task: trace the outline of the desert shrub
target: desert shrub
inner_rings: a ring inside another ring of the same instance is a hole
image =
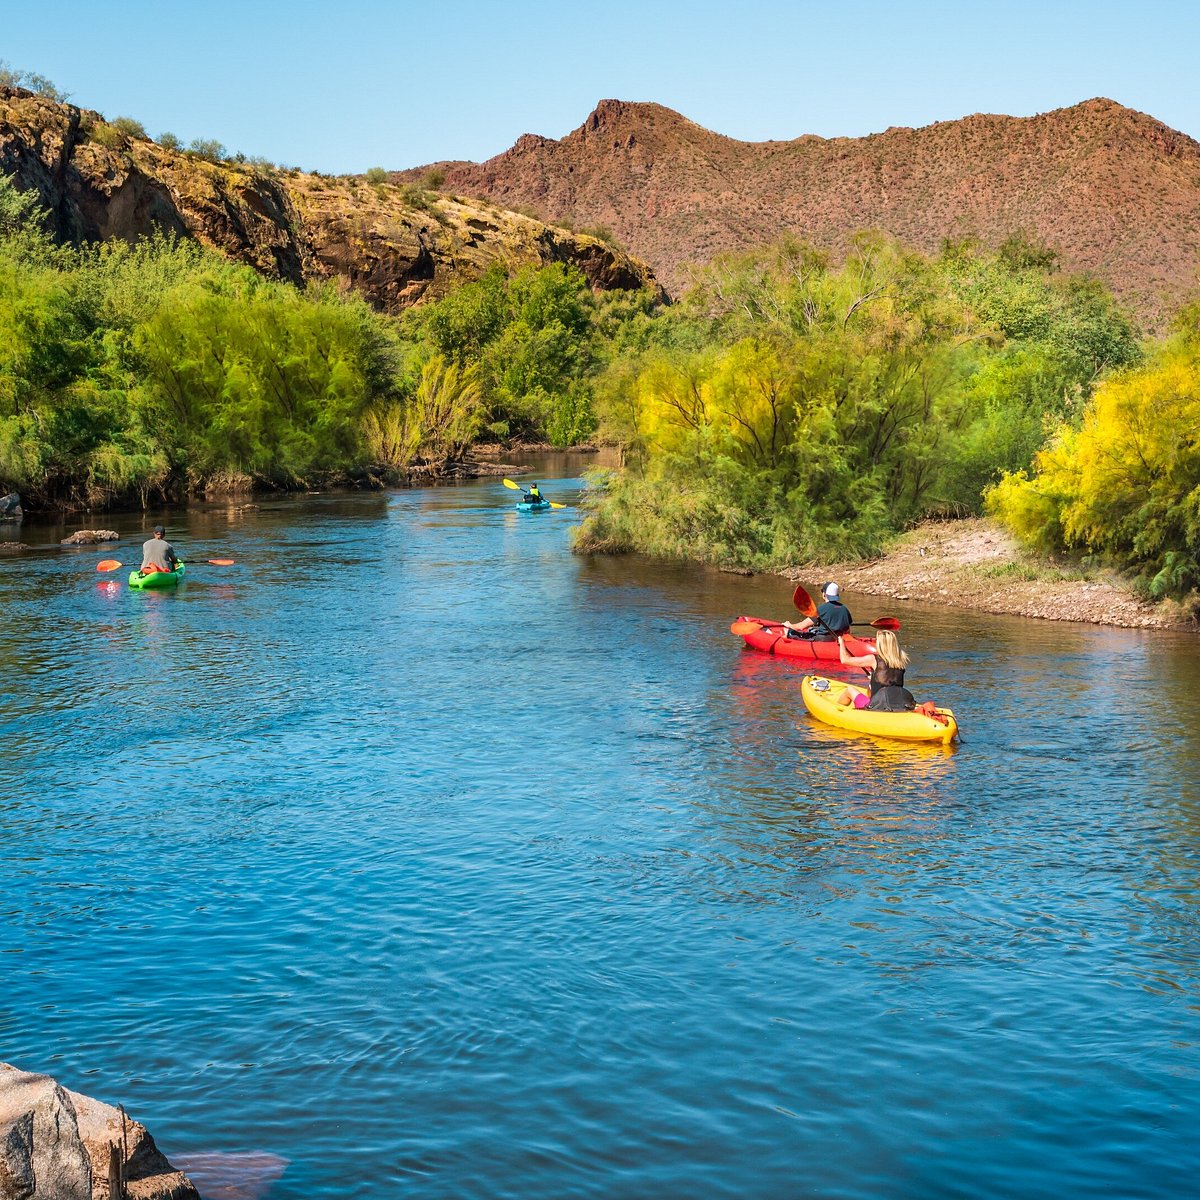
[[[578,229],[580,234],[594,238],[617,250],[623,249],[619,240],[611,228],[605,225],[595,225]]]
[[[427,191],[418,184],[409,183],[402,186],[400,190],[402,200],[409,208],[420,211],[429,211],[432,207],[430,196]]]
[[[113,124],[108,122],[98,122],[89,130],[89,139],[97,144],[109,149],[121,149],[126,147],[128,143],[128,137]]]
[[[188,145],[188,152],[206,161],[218,163],[224,160],[227,156],[227,151],[223,144],[214,139],[193,139]]]
[[[38,73],[11,67],[5,60],[0,60],[0,86],[20,87],[59,103],[65,103],[70,94],[58,89],[50,79]]]
[[[165,131],[159,135],[158,143],[163,149],[174,152],[182,151],[183,147],[181,140],[173,133]]]
[[[365,175],[365,181],[369,184],[375,186],[386,184],[388,181],[388,172],[381,167],[373,167],[368,169]]]
[[[148,137],[144,125],[134,118],[121,116],[116,118],[109,123],[113,128],[126,137],[144,140]]]

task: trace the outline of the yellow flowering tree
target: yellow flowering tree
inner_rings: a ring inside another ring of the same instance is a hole
[[[1103,556],[1142,575],[1154,596],[1179,595],[1200,585],[1200,338],[1196,333],[1200,306],[1187,310],[1180,319],[1181,332],[1146,365],[1112,377],[1098,386],[1077,430],[1065,426],[1054,441],[1036,456],[1032,473],[1009,473],[988,495],[987,506],[1028,543],[1043,550],[1075,550]]]

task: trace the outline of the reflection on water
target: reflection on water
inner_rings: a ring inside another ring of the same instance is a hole
[[[135,592],[93,572],[109,551],[50,549],[0,564],[0,848],[0,1056],[132,1109],[169,1153],[197,1156],[213,1189],[240,1188],[281,1200],[368,1196],[929,1196],[1188,1195],[1197,1175],[1198,817],[1195,642],[1186,637],[995,618],[849,596],[857,617],[898,616],[916,694],[953,706],[963,725],[961,748],[914,746],[842,734],[807,718],[797,690],[805,666],[746,651],[727,627],[741,611],[790,616],[790,584],[632,558],[581,560],[566,552],[570,510],[524,518],[498,481],[383,495],[309,496],[113,518],[125,558],[159,519],[190,560],[228,555],[237,566],[197,568],[178,591]],[[564,458],[536,464],[548,495],[571,502],[577,485]],[[38,545],[63,534],[26,523],[22,539]]]

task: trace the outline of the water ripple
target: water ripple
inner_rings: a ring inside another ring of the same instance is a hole
[[[168,595],[139,594],[87,576],[94,561],[76,552],[0,562],[0,656],[8,685],[0,697],[0,1032],[5,1058],[131,1108],[170,1154],[251,1155],[273,1200],[367,1197],[837,1196],[845,1198],[1190,1194],[1200,1165],[1190,1118],[1200,1097],[1200,790],[1190,702],[1200,655],[1187,639],[886,606],[901,617],[919,691],[954,705],[965,731],[960,748],[907,747],[821,728],[802,712],[795,666],[742,651],[726,631],[732,615],[786,606],[781,584],[635,560],[579,560],[565,552],[566,524],[516,518],[502,489],[486,484],[375,496],[311,496],[240,511],[217,504],[171,518],[188,550],[238,558]],[[140,537],[141,517],[116,518],[125,537]]]

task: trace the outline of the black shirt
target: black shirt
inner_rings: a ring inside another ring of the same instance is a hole
[[[835,636],[846,634],[852,625],[852,617],[847,607],[838,600],[827,600],[820,605],[817,610],[817,633],[827,632]]]

